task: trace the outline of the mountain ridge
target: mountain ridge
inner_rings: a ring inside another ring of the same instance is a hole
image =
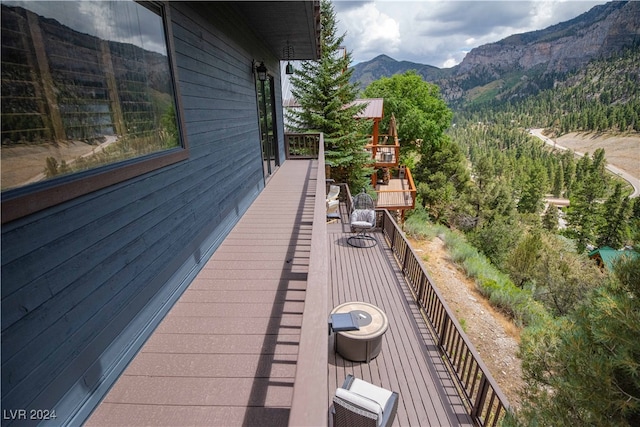
[[[626,48],[640,46],[640,2],[630,1],[616,1],[596,6],[575,18],[543,29],[525,33],[514,34],[496,42],[483,45],[472,49],[459,64],[451,68],[442,69],[434,66],[406,61],[397,61],[387,55],[380,55],[371,60],[357,64],[353,68],[352,82],[357,82],[363,88],[377,79],[403,73],[409,70],[416,70],[425,80],[439,85],[444,98],[451,103],[469,102],[479,94],[491,93],[495,97],[525,96],[552,86],[558,77],[583,67],[592,60],[611,56]]]
[[[352,81],[357,81],[363,87],[383,76],[390,76],[394,74],[402,73],[408,70],[415,70],[428,81],[431,81],[448,76],[450,73],[448,69],[441,69],[435,66],[402,60],[398,61],[385,54],[381,54],[369,61],[361,62],[354,67],[354,73],[352,77]]]

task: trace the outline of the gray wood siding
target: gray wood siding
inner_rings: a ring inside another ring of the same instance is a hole
[[[252,60],[264,60],[274,75],[278,77],[278,62],[262,48],[240,17],[223,18],[224,6],[172,4],[171,14],[179,84],[190,154],[187,160],[6,224],[2,229],[2,409],[57,409],[57,422],[83,418],[124,368],[152,330],[264,186]],[[283,157],[282,112],[280,108],[277,113],[279,146]],[[281,105],[279,81],[276,77],[277,105]]]

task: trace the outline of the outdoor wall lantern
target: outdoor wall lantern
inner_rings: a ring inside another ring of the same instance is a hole
[[[286,74],[288,74],[290,75],[294,73],[294,70],[293,65],[288,62],[286,66]]]
[[[267,69],[263,62],[261,62],[256,68],[257,75],[259,80],[262,82],[266,81],[267,77]]]

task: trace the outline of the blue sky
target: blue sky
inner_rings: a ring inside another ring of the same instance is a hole
[[[345,45],[353,56],[352,65],[372,59],[381,54],[385,54],[397,60],[406,60],[443,68],[453,66],[461,62],[467,52],[475,47],[500,40],[513,34],[543,29],[555,24],[572,19],[605,1],[551,0],[526,1],[398,0],[332,0],[338,21],[339,34],[346,33]]]

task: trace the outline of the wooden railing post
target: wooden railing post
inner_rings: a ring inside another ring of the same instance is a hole
[[[402,270],[406,275],[406,271],[407,265],[411,252],[409,249],[408,243],[405,243],[404,252],[405,250],[402,265]]]
[[[422,305],[425,297],[426,290],[427,284],[427,280],[426,276],[422,275],[421,278],[420,283],[417,294],[417,302]]]
[[[442,322],[441,325],[440,331],[438,333],[439,337],[438,346],[442,348],[444,348],[446,333],[447,327],[449,322],[449,318],[445,317]]]
[[[482,408],[483,408],[487,393],[488,387],[487,377],[483,374],[479,385],[478,392],[476,396],[474,404],[471,411],[471,416],[475,419],[480,418]]]

